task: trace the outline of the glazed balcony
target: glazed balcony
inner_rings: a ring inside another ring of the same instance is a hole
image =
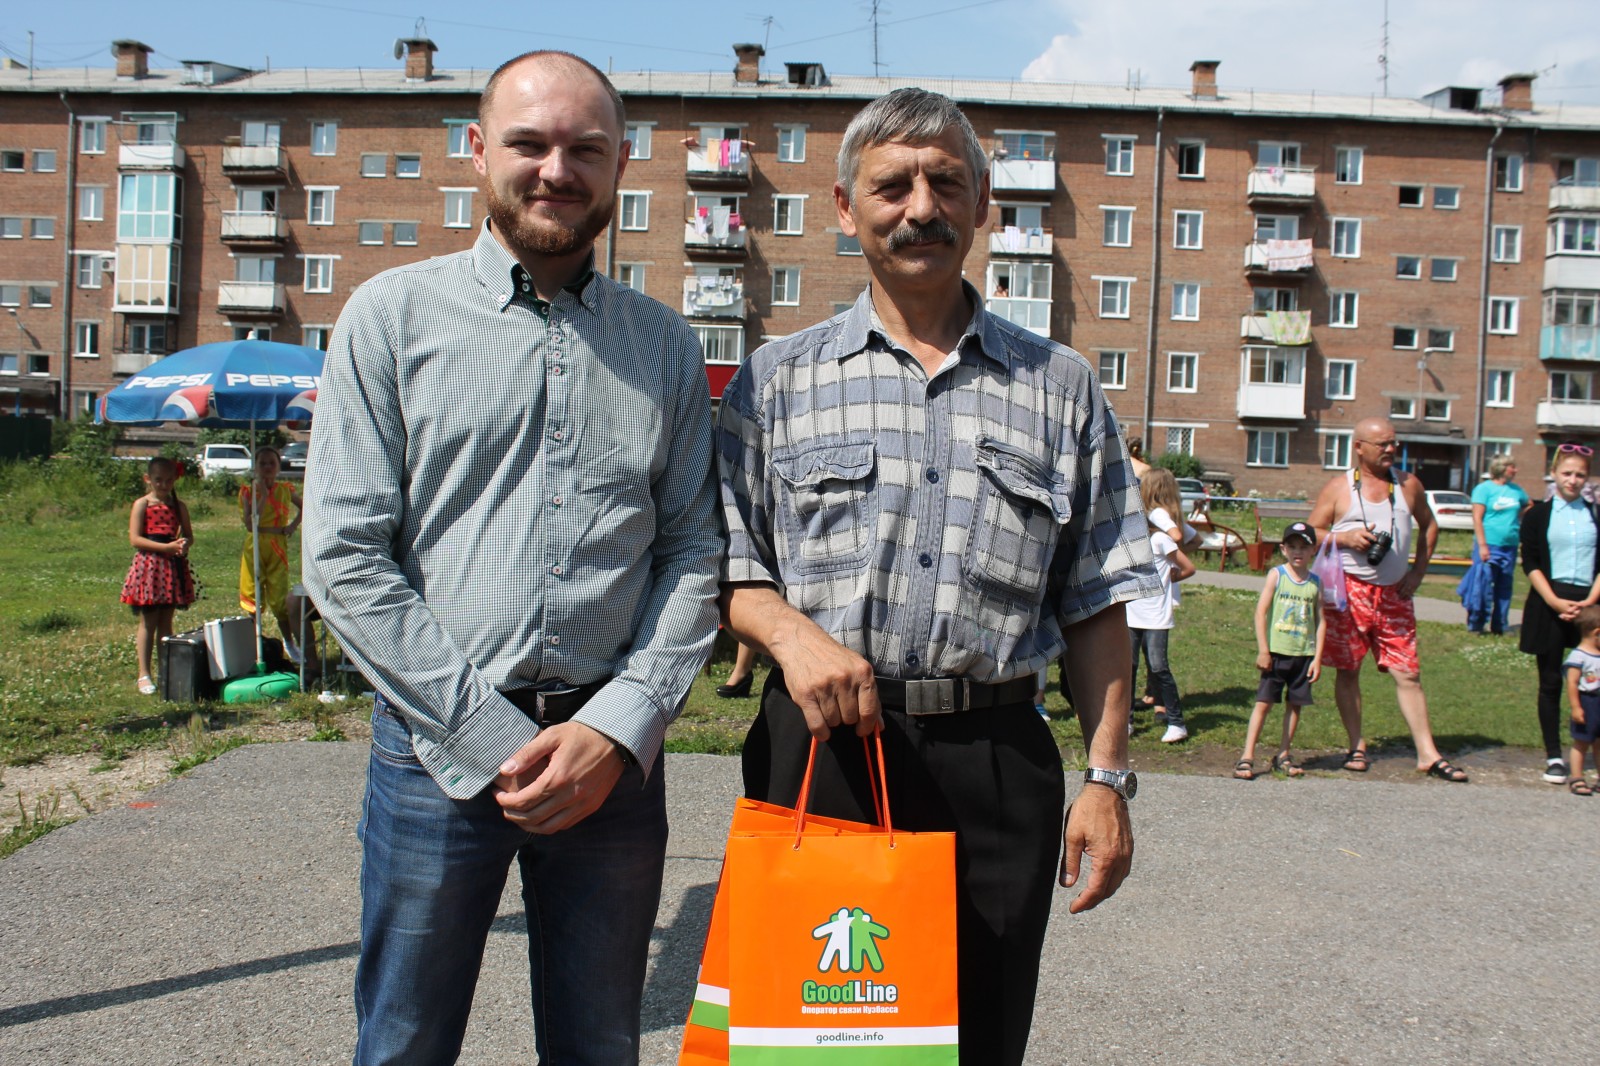
[[[118,151],[118,165],[120,169],[153,169],[180,170],[185,166],[186,157],[183,149],[174,141],[158,143],[125,143],[120,145]]]
[[[744,294],[742,281],[725,278],[688,277],[684,279],[682,313],[685,317],[706,318],[729,318],[742,319],[744,315]]]
[[[1246,246],[1244,260],[1246,274],[1252,276],[1269,277],[1286,281],[1298,281],[1309,275],[1315,266],[1311,240],[1255,242]]]
[[[223,147],[222,158],[222,170],[225,175],[236,178],[253,176],[268,177],[282,176],[286,169],[284,149],[277,145],[228,145]]]
[[[1551,325],[1542,327],[1540,333],[1540,359],[1592,362],[1600,362],[1600,327],[1589,325]]]
[[[1247,178],[1247,201],[1252,204],[1259,203],[1273,203],[1289,205],[1308,205],[1315,199],[1315,168],[1295,166],[1256,166],[1250,171]]]
[[[284,307],[284,288],[282,283],[254,281],[221,281],[218,286],[218,311],[237,314],[271,315],[281,313]]]
[[[221,239],[227,243],[279,243],[285,238],[283,217],[275,212],[224,211],[221,220]]]
[[[992,230],[989,236],[990,255],[1012,256],[1049,257],[1053,250],[1053,232],[1047,228],[1039,230],[1025,230],[1015,227]]]
[[[1536,405],[1536,422],[1538,426],[1554,429],[1600,430],[1600,401],[1557,399],[1547,398]]]

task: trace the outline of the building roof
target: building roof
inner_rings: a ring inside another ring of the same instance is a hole
[[[915,77],[832,76],[824,86],[797,86],[780,79],[764,79],[758,83],[737,83],[730,72],[616,72],[609,76],[623,96],[810,98],[867,100],[899,87],[914,86],[941,92],[961,103],[1093,110],[1168,111],[1195,114],[1213,113],[1234,116],[1314,118],[1476,126],[1503,124],[1582,130],[1600,130],[1600,105],[1537,104],[1531,112],[1491,108],[1475,111],[1454,110],[1437,103],[1438,93],[1426,99],[1264,91],[1220,86],[1217,98],[1195,98],[1187,89],[1047,82]],[[408,80],[399,68],[341,69],[295,68],[256,72],[216,85],[195,84],[184,69],[153,69],[143,79],[119,78],[111,68],[0,69],[0,92],[87,92],[134,96],[323,93],[335,94],[478,95],[492,70],[437,69],[428,80]]]

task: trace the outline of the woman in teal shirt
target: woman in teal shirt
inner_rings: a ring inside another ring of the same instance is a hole
[[[1468,626],[1472,632],[1481,634],[1487,625],[1493,634],[1503,634],[1507,627],[1522,517],[1531,505],[1531,498],[1515,481],[1517,467],[1508,455],[1498,455],[1489,465],[1490,480],[1481,482],[1471,494],[1475,546],[1479,560],[1488,565],[1493,581],[1492,609],[1481,600],[1469,605]]]

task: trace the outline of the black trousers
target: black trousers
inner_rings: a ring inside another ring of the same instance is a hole
[[[1019,1066],[1023,1062],[1037,989],[1039,967],[1062,840],[1065,787],[1059,752],[1044,720],[1034,711],[1031,699],[1009,706],[947,715],[914,717],[886,710],[883,743],[893,824],[908,831],[955,831],[961,1062],[967,1066]],[[791,807],[797,801],[811,741],[802,713],[783,688],[781,674],[773,670],[742,754],[746,796]],[[818,752],[810,808],[813,813],[871,823],[876,821],[862,741],[851,729],[836,730]]]
[[[1565,758],[1561,744],[1560,727],[1562,706],[1566,698],[1566,673],[1563,664],[1567,653],[1563,650],[1552,652],[1541,652],[1536,657],[1538,676],[1537,712],[1547,759]]]

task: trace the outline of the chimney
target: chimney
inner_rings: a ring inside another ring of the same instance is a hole
[[[1190,68],[1192,75],[1192,97],[1199,99],[1216,99],[1218,95],[1216,80],[1216,72],[1221,61],[1207,60],[1193,62]]]
[[[425,38],[402,39],[405,52],[405,77],[407,81],[425,81],[433,78],[433,53],[438,50],[434,42]]]
[[[760,59],[765,53],[762,44],[735,44],[733,48],[736,54],[737,60],[734,74],[736,83],[753,85],[759,82],[759,67]]]
[[[1507,75],[1499,81],[1502,92],[1501,107],[1506,110],[1530,112],[1534,110],[1532,91],[1532,85],[1537,76],[1533,74],[1519,73]]]
[[[148,54],[153,50],[143,43],[135,40],[117,40],[112,43],[112,52],[116,59],[116,78],[121,79],[142,79],[148,76]]]

